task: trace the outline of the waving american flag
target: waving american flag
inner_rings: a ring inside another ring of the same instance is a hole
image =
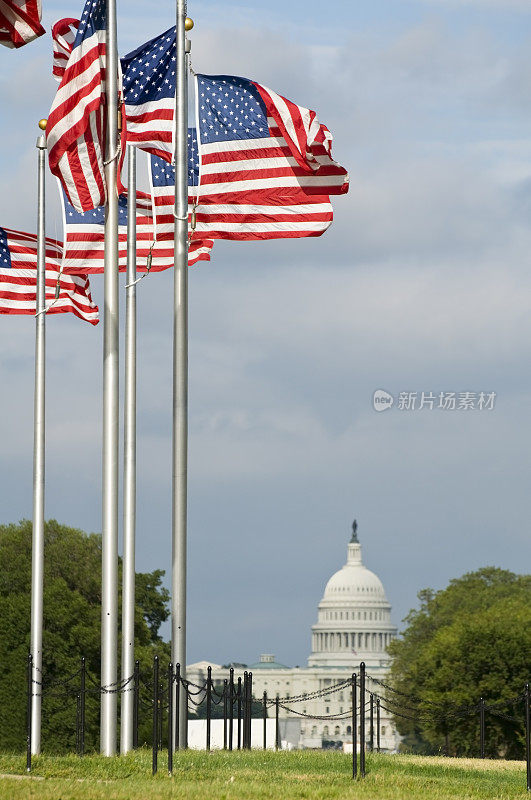
[[[37,239],[36,235],[0,227],[0,314],[36,314],[37,247]],[[62,242],[46,237],[45,260],[45,298],[47,314],[54,314],[70,312],[94,325],[99,322],[98,307],[93,303],[90,292],[89,279],[84,275],[66,275],[59,273],[63,253]]]
[[[286,99],[269,89],[251,80],[230,76],[210,76],[196,75],[197,87],[200,172],[200,194],[208,203],[218,196],[247,198],[259,200],[261,196],[272,202],[277,195],[279,206],[284,198],[300,198],[304,194],[331,195],[342,194],[348,192],[348,172],[331,157],[332,136],[326,127],[319,122],[315,113]]]
[[[41,5],[41,0],[0,0],[0,44],[12,48],[18,48],[44,34],[45,30],[40,23],[42,14]]]
[[[198,75],[196,79],[198,128],[197,142],[190,150],[189,167],[193,172],[197,233],[214,238],[241,240],[319,236],[331,225],[333,215],[329,194],[342,194],[348,190],[348,176],[346,170],[331,158],[331,134],[317,119],[315,113],[290,102],[250,80],[229,76]]]
[[[72,205],[79,211],[86,211],[104,204],[106,197],[104,162],[106,37],[106,0],[87,0],[63,74],[50,112],[46,131],[50,170],[58,177]],[[119,177],[125,149],[125,125],[122,125],[122,154],[118,171]],[[64,48],[66,53],[70,44],[68,34],[63,32]]]

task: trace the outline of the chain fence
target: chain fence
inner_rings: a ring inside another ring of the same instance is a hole
[[[380,751],[380,715],[382,711],[392,717],[412,721],[418,729],[435,724],[449,730],[452,724],[471,718],[477,726],[479,735],[479,757],[485,758],[488,714],[511,725],[515,736],[524,737],[528,788],[531,792],[530,735],[530,691],[527,683],[522,693],[494,703],[486,703],[482,697],[472,704],[461,706],[451,702],[438,703],[409,694],[367,673],[364,664],[349,678],[311,692],[294,695],[269,697],[265,691],[260,699],[253,695],[253,672],[247,671],[235,681],[234,668],[230,668],[228,679],[216,682],[212,677],[212,668],[208,667],[206,680],[199,684],[182,677],[180,667],[169,664],[164,679],[160,678],[159,659],[155,656],[150,674],[141,674],[138,660],[133,675],[103,687],[87,669],[83,657],[79,669],[65,677],[48,679],[41,673],[37,679],[30,654],[27,665],[27,770],[31,770],[31,708],[33,697],[61,699],[65,702],[76,700],[75,723],[75,745],[78,756],[85,755],[86,713],[87,699],[133,691],[133,748],[139,747],[139,730],[143,722],[144,732],[149,719],[151,731],[153,774],[158,770],[158,752],[165,746],[168,750],[168,765],[171,773],[173,762],[173,752],[181,747],[178,719],[182,703],[186,704],[186,717],[203,715],[205,721],[205,749],[210,751],[212,744],[212,720],[223,718],[223,749],[251,750],[251,718],[263,718],[263,748],[267,750],[267,721],[274,714],[275,724],[274,747],[280,749],[280,713],[303,720],[330,721],[350,720],[350,737],[352,741],[352,777],[364,777],[366,773],[365,751]],[[349,708],[338,713],[316,714],[307,712],[306,707],[309,702],[332,698],[338,693],[349,694]],[[304,710],[293,707],[305,703]]]

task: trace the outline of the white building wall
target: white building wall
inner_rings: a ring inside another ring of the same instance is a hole
[[[258,668],[252,673],[254,698],[261,700],[265,690],[269,700],[274,700],[277,695],[285,700],[282,704],[298,713],[291,713],[281,707],[279,714],[280,719],[301,719],[301,747],[315,746],[315,740],[343,741],[352,742],[351,695],[350,686],[325,696],[293,702],[292,697],[324,690],[350,679],[351,673],[343,668],[272,668]],[[380,746],[383,751],[394,752],[398,744],[398,739],[390,716],[381,708],[380,721]],[[208,663],[203,661],[200,668],[195,665],[188,667],[187,678],[201,686],[206,680]],[[222,688],[224,680],[230,678],[230,670],[211,663],[213,683]],[[366,683],[366,701],[368,705],[370,691],[382,695],[382,688],[368,677]],[[379,679],[385,679],[386,669],[374,668],[368,673]],[[321,717],[341,714],[349,714],[341,719],[320,720],[307,717]],[[367,706],[366,717],[366,741],[369,742],[369,710]],[[243,678],[244,668],[235,668],[234,679]],[[374,745],[376,748],[376,706],[375,702],[374,721]],[[272,718],[276,712],[272,705],[268,713]],[[359,674],[359,664],[352,666]],[[358,736],[360,722],[358,717]]]

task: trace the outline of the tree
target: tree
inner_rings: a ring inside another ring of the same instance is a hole
[[[42,737],[43,749],[49,752],[72,751],[75,745],[76,697],[79,688],[80,659],[84,655],[87,669],[86,742],[88,748],[97,747],[99,704],[101,583],[101,535],[82,532],[50,520],[45,525],[43,656],[43,696]],[[20,749],[25,745],[26,679],[25,665],[30,643],[30,614],[32,523],[24,519],[18,524],[0,525],[0,749]],[[164,663],[169,659],[169,648],[159,637],[160,624],[169,616],[167,590],[161,587],[163,571],[157,570],[151,573],[136,575],[135,652],[146,680],[150,674],[153,655],[157,653]],[[146,739],[149,726],[147,721],[139,736]]]
[[[479,702],[482,697],[488,706],[498,706],[486,712],[486,755],[522,758],[524,750],[524,727],[522,692],[529,679],[529,655],[531,648],[531,576],[516,575],[508,571],[488,567],[452,580],[447,588],[438,592],[428,589],[419,592],[420,608],[410,612],[405,621],[407,626],[402,636],[390,645],[389,651],[393,658],[387,702],[395,713],[395,722],[407,748],[425,752],[449,751],[457,755],[477,755],[479,748]],[[521,698],[513,705],[509,703],[515,697]]]

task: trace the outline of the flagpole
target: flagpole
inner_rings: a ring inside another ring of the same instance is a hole
[[[176,102],[175,125],[175,176],[174,297],[173,336],[173,428],[172,451],[172,628],[171,657],[174,665],[180,664],[180,674],[184,679],[186,674],[186,591],[187,569],[187,474],[188,420],[188,206],[187,145],[188,112],[186,31],[192,27],[192,21],[187,19],[187,0],[176,0]],[[176,690],[180,692],[178,727],[179,735],[179,748],[187,748],[187,716],[188,710],[187,695],[180,683]]]
[[[124,436],[123,536],[123,557],[122,620],[122,685],[130,678],[134,669],[135,555],[136,511],[136,148],[128,145],[128,198],[127,245],[125,357]],[[125,753],[133,748],[133,685],[131,681],[126,685],[122,695],[120,726],[120,752]]]
[[[33,490],[32,567],[31,594],[31,639],[30,650],[32,657],[31,735],[31,754],[39,755],[41,747],[42,670],[43,596],[44,548],[45,458],[45,164],[46,142],[44,134],[37,138],[38,160],[37,253],[36,298],[34,417]],[[39,121],[39,127],[44,131],[46,127],[46,119]]]
[[[107,18],[106,53],[106,99],[107,109],[106,132],[105,175],[107,198],[105,208],[104,303],[103,406],[102,513],[102,598],[101,621],[101,682],[103,689],[101,696],[100,749],[103,755],[110,756],[116,754],[117,716],[117,627],[118,605],[117,599],[118,557],[118,459],[119,437],[119,337],[118,230],[117,166],[118,162],[118,114],[117,91],[118,62],[116,32],[116,0],[106,0]]]

